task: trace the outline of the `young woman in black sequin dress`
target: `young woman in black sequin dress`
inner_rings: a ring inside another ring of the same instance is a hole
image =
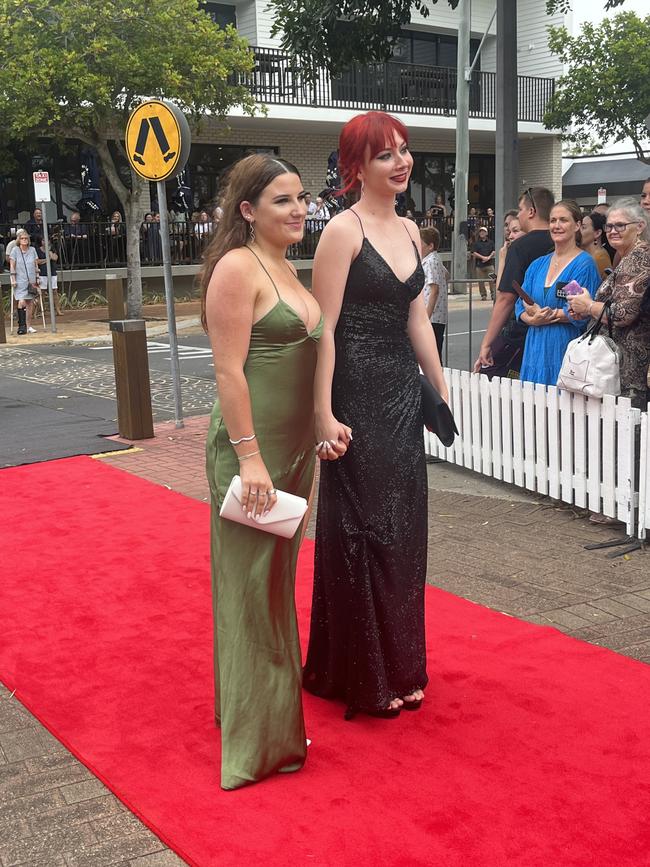
[[[315,387],[317,453],[322,460],[318,511],[314,590],[309,650],[304,672],[304,688],[318,696],[344,700],[348,719],[358,711],[388,718],[420,707],[427,682],[424,627],[424,592],[427,557],[427,484],[418,364],[446,399],[447,390],[422,294],[424,282],[417,225],[395,213],[395,197],[406,190],[413,164],[406,128],[394,117],[377,111],[354,117],[342,130],[339,146],[339,163],[346,190],[360,190],[359,202],[330,221],[323,232],[314,261],[313,291],[324,313],[324,331],[319,348]]]

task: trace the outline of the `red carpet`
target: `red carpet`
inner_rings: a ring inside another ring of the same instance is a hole
[[[364,718],[343,722],[341,706],[305,696],[307,727],[313,741],[305,770],[228,794],[219,789],[219,742],[212,720],[211,627],[208,556],[208,507],[85,457],[1,471],[0,504],[4,529],[0,591],[0,677],[25,705],[171,847],[193,865],[435,865],[439,867],[641,867],[650,863],[650,667],[485,609],[437,590],[428,591],[429,686],[425,709],[389,722]],[[303,550],[298,592],[303,638],[307,631],[312,544]],[[12,527],[37,528],[36,541],[18,547]]]

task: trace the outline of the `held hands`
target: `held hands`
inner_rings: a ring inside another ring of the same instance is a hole
[[[592,298],[588,291],[585,288],[582,293],[577,295],[572,296],[568,299],[570,315],[575,319],[588,318],[590,308],[593,302]]]
[[[530,305],[524,304],[528,324],[534,326],[540,326],[549,324],[554,320],[556,313],[555,309],[547,307],[542,308],[537,304]]]
[[[316,441],[316,455],[322,460],[335,460],[344,455],[348,447],[352,440],[352,432],[351,428],[337,421],[332,414],[326,421],[317,421],[315,427]]]
[[[248,517],[258,517],[269,512],[276,505],[277,497],[274,486],[261,455],[258,455],[240,462],[240,476],[242,484],[242,508]]]

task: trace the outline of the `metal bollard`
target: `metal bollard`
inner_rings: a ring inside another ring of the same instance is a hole
[[[119,434],[125,438],[136,440],[154,437],[145,324],[144,319],[111,321],[109,325],[112,335],[117,401],[118,426]]]
[[[110,321],[119,320],[123,320],[125,316],[125,302],[122,278],[115,274],[107,273],[105,277],[106,293],[108,308],[108,317]]]

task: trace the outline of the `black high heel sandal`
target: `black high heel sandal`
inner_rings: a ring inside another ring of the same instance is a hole
[[[423,699],[421,699],[410,701],[403,699],[403,703],[400,709],[410,711],[415,711],[419,709],[422,705]]]
[[[372,710],[365,710],[353,707],[348,707],[344,714],[344,719],[348,721],[352,720],[358,713],[362,713],[367,716],[384,719],[393,719],[398,717],[402,708],[389,708],[371,711]]]

